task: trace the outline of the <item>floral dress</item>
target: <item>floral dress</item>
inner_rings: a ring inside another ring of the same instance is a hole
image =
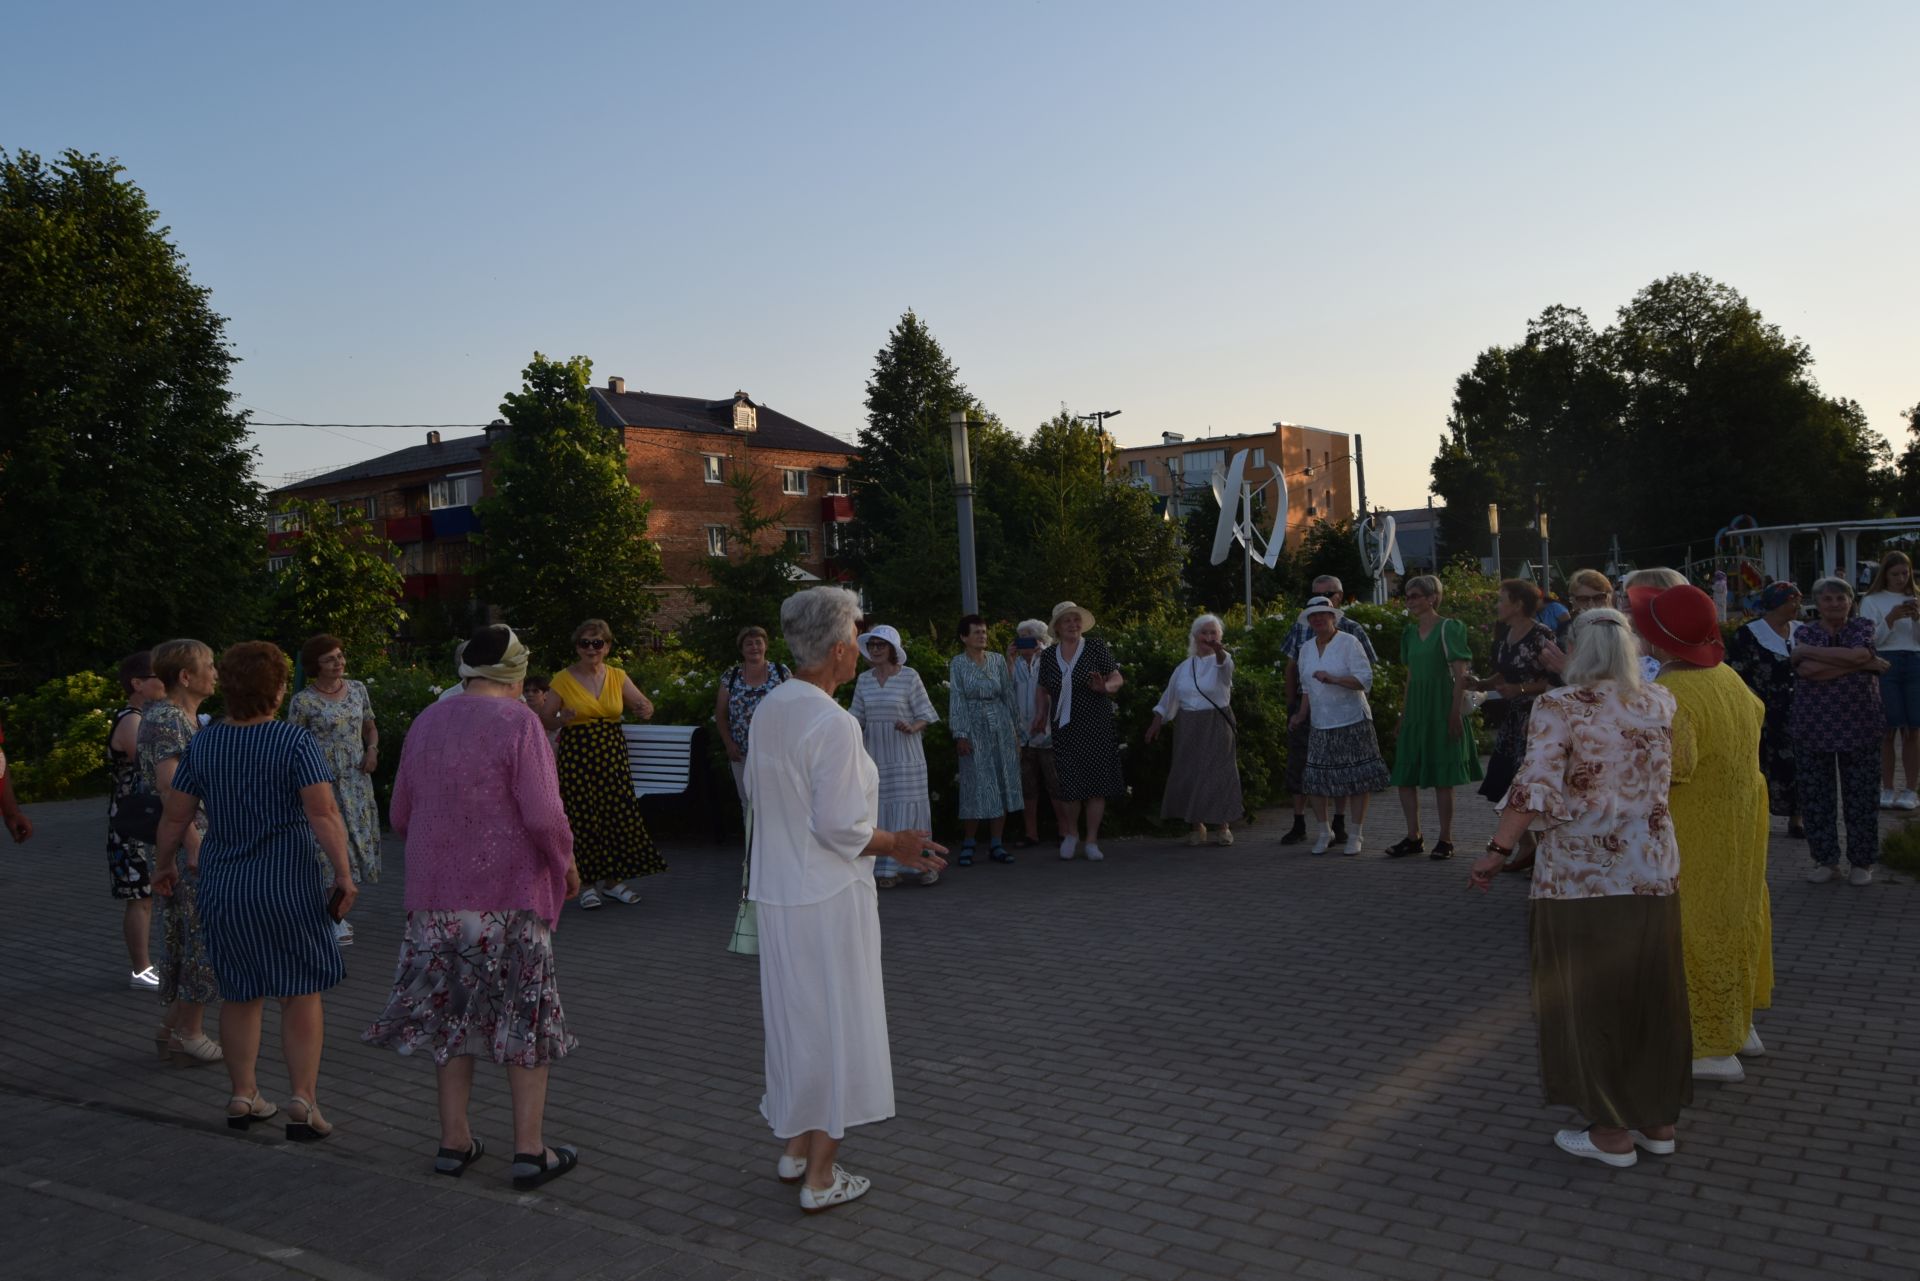
[[[1530,715],[1535,701],[1533,697],[1507,699],[1479,794],[1497,803],[1503,801],[1526,751]],[[1544,680],[1558,686],[1560,679],[1546,668],[1541,657],[1546,646],[1553,641],[1552,631],[1536,622],[1518,641],[1510,640],[1510,628],[1498,624],[1492,652],[1492,667],[1507,682],[1518,685]]]
[[[109,729],[107,754],[112,787],[108,810],[107,847],[112,897],[118,900],[143,900],[151,898],[151,872],[152,848],[149,843],[122,836],[112,828],[121,805],[142,791],[137,753],[123,757],[111,747],[112,737],[125,717],[141,715],[137,709],[123,706],[114,713]]]
[[[198,907],[199,869],[188,867],[183,845],[178,861],[180,874],[172,896],[161,899],[165,957],[159,969],[161,1002],[168,1005],[177,1000],[204,1005],[218,997],[218,981],[209,959]],[[145,708],[136,746],[137,773],[142,790],[158,794],[157,769],[162,762],[182,758],[199,727],[196,721],[170,700],[160,700]],[[207,828],[204,810],[195,815],[195,827],[204,835]]]
[[[335,775],[334,792],[346,828],[353,878],[356,883],[378,882],[380,869],[380,822],[372,777],[360,769],[366,751],[363,735],[363,722],[374,719],[370,698],[363,682],[348,680],[339,699],[327,698],[311,683],[292,697],[287,720],[310,731]]]
[[[1013,682],[1003,656],[989,651],[978,665],[964,653],[955,656],[950,665],[949,726],[954,739],[970,743],[970,754],[958,758],[959,817],[963,819],[997,819],[1024,807],[1016,729],[1017,711]]]

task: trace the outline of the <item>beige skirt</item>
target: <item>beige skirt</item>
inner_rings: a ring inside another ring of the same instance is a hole
[[[1245,807],[1237,766],[1235,730],[1221,713],[1209,709],[1205,711],[1185,710],[1172,721],[1172,760],[1160,815],[1164,819],[1177,819],[1189,824],[1227,825],[1239,822],[1244,817]]]

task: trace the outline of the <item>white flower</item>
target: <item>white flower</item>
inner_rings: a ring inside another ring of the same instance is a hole
[[[429,693],[436,695],[442,692],[442,686],[436,684],[432,684],[428,686]]]

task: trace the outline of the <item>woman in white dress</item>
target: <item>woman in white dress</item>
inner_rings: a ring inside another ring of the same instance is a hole
[[[921,736],[927,726],[940,720],[917,671],[905,666],[904,646],[896,629],[881,624],[857,639],[871,667],[859,675],[849,710],[863,728],[864,748],[879,772],[879,823],[890,830],[932,830],[927,766]],[[893,888],[904,870],[895,859],[878,857],[873,871],[878,888]],[[920,884],[931,885],[938,881],[938,872],[926,872],[917,877]]]
[[[860,725],[833,700],[833,693],[853,676],[858,660],[859,597],[843,589],[822,587],[793,594],[781,606],[781,625],[798,670],[758,705],[746,767],[746,789],[754,811],[750,883],[757,908],[765,1041],[766,1092],[760,1109],[785,1147],[776,1169],[781,1181],[801,1183],[800,1206],[810,1214],[856,1199],[870,1190],[870,1179],[845,1172],[835,1160],[847,1127],[887,1119],[895,1109],[874,879],[862,867],[862,856],[887,856],[914,873],[938,872],[946,865],[925,829],[892,831],[878,827],[879,771],[862,747]]]

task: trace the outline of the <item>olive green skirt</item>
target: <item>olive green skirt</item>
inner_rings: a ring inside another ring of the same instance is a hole
[[[1692,1042],[1678,896],[1611,896],[1581,899],[1532,899],[1530,914],[1533,1009],[1538,1031],[1541,1075],[1546,1101],[1575,1108],[1594,1125],[1643,1129],[1673,1123],[1692,1098]]]

